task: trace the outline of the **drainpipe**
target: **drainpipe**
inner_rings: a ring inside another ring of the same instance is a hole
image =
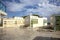
[[[30,28],[32,28],[31,25],[31,19],[32,13],[30,13]]]
[[[54,32],[56,32],[56,19],[54,15]]]

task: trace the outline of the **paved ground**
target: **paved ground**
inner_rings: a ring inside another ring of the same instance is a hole
[[[0,40],[60,40],[60,32],[39,32],[32,30],[28,29],[16,28],[0,28]]]

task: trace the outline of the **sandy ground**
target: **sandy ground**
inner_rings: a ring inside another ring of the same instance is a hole
[[[22,28],[24,29],[20,28],[0,28],[0,40],[60,40],[60,31],[58,32],[41,32],[43,31],[39,32],[38,32],[34,30],[28,29],[24,28],[26,29]]]

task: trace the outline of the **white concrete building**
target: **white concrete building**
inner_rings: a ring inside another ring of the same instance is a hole
[[[30,15],[32,16],[27,16],[25,19],[25,25],[29,26],[34,28],[39,27],[47,26],[47,18],[45,17],[39,18],[41,17]]]
[[[3,21],[3,27],[19,27],[23,25],[24,25],[24,19],[21,17],[15,17],[13,18],[4,18]]]

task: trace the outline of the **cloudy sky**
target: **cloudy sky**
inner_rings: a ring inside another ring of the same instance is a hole
[[[20,16],[29,15],[29,13],[37,14],[43,16],[47,16],[47,17],[52,15],[53,14],[59,14],[60,12],[60,0],[2,0],[2,1],[6,6],[6,11],[9,17],[16,16]]]

